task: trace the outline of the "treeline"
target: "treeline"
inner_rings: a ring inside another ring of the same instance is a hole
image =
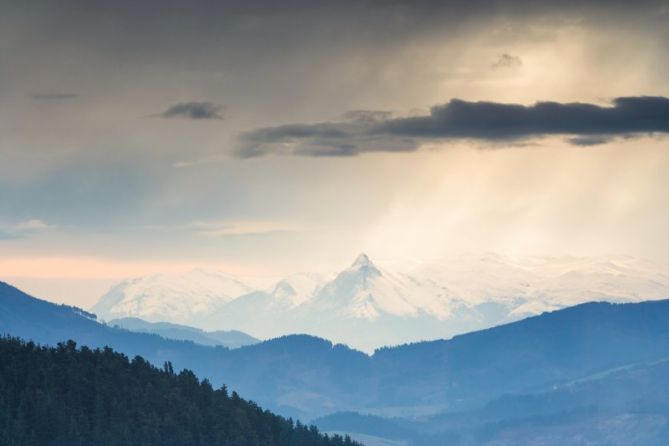
[[[168,362],[161,371],[139,356],[131,360],[109,348],[92,350],[86,347],[78,348],[73,341],[59,344],[56,348],[45,347],[13,338],[0,338],[0,445],[20,446],[256,446],[360,446],[347,437],[323,435],[315,428],[273,414],[227,390],[224,386],[216,391],[207,380],[201,381],[190,371],[175,372]]]

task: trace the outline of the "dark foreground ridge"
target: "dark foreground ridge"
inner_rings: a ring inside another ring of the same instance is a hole
[[[315,427],[309,427],[264,410],[254,403],[241,398],[233,391],[230,395],[225,386],[215,391],[207,380],[200,381],[191,371],[174,372],[169,362],[160,370],[139,356],[131,360],[109,348],[100,349],[78,348],[74,342],[61,343],[56,347],[46,347],[14,338],[2,337],[0,341],[0,445],[27,446],[141,445],[180,446],[256,445],[271,446],[359,446],[347,437],[322,435]]]

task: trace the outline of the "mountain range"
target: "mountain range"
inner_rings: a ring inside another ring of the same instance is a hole
[[[259,340],[245,333],[236,330],[226,331],[217,331],[209,332],[196,328],[182,325],[163,322],[148,322],[138,318],[120,318],[109,321],[107,325],[141,333],[153,333],[167,339],[191,341],[197,344],[212,346],[222,346],[230,348],[238,348],[243,346],[250,345],[260,342]]]
[[[669,444],[669,358],[620,367],[554,385],[551,389],[542,389],[531,392],[501,396],[474,410],[451,412],[412,418],[383,417],[352,412],[339,412],[314,421],[320,428],[332,432],[348,432],[369,444],[410,444],[415,446],[444,444],[461,446],[500,445],[628,445],[659,446]]]
[[[409,435],[404,440],[418,444],[443,444],[443,434],[466,441],[470,435],[495,435],[489,424],[510,426],[517,421],[544,413],[560,413],[594,408],[615,413],[616,419],[630,430],[640,429],[626,423],[626,417],[640,423],[653,423],[653,432],[661,432],[669,423],[669,415],[659,398],[669,388],[669,380],[661,372],[669,355],[669,300],[622,304],[602,303],[585,303],[496,327],[441,340],[378,349],[371,355],[307,335],[286,336],[234,349],[204,346],[193,342],[166,339],[154,334],[138,333],[100,323],[89,312],[36,299],[7,284],[0,284],[0,332],[50,345],[70,338],[90,347],[110,346],[132,357],[139,354],[157,366],[169,360],[176,369],[191,368],[199,377],[208,379],[216,386],[223,384],[281,414],[307,420],[348,412],[371,415],[402,426],[411,432],[424,431],[428,436]],[[635,386],[624,384],[612,387],[621,395],[606,391],[608,384],[601,379],[637,380]],[[554,429],[567,429],[568,418],[556,417]],[[599,390],[586,390],[600,382]],[[568,389],[587,389],[574,393]],[[351,432],[356,427],[343,425]],[[613,442],[592,444],[625,444]]]
[[[370,353],[379,347],[423,340],[448,338],[458,334],[490,327],[589,301],[636,302],[669,297],[669,273],[661,266],[629,257],[532,257],[518,259],[490,253],[482,255],[466,255],[439,261],[379,265],[362,253],[350,266],[334,274],[298,273],[279,280],[270,286],[259,286],[245,279],[220,272],[199,269],[177,276],[161,274],[127,280],[112,287],[90,310],[104,320],[132,317],[152,322],[166,322],[189,325],[207,330],[239,330],[265,340],[292,333],[304,333],[326,338]]]

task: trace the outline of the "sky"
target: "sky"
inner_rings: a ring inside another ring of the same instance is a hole
[[[664,1],[397,1],[125,1],[4,1],[0,4],[0,277],[47,299],[88,307],[113,283],[127,277],[208,267],[246,276],[279,276],[297,271],[342,268],[363,251],[373,258],[393,260],[435,258],[462,252],[492,251],[513,255],[631,255],[669,264],[669,138],[669,6]]]

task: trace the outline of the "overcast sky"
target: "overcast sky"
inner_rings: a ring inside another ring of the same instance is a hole
[[[246,275],[277,276],[294,271],[343,267],[362,251],[377,259],[433,258],[469,251],[495,251],[508,254],[592,255],[627,254],[669,263],[669,60],[669,8],[664,1],[312,1],[4,1],[0,2],[0,276],[46,298],[88,306],[115,280],[160,271],[183,271],[199,265]]]

